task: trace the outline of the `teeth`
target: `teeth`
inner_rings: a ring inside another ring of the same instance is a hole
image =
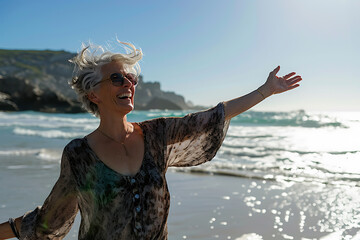
[[[132,97],[132,94],[130,93],[124,93],[120,94],[116,97],[121,98],[127,97],[130,98]]]

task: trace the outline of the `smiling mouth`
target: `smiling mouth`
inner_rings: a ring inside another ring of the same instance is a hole
[[[133,96],[132,95],[131,93],[122,93],[124,94],[119,94],[117,97],[117,98],[122,99],[129,99]]]

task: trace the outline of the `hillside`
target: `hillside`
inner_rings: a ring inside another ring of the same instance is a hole
[[[41,51],[33,50],[0,50],[0,111],[16,111],[29,110],[47,112],[83,112],[81,108],[74,91],[70,87],[67,82],[72,78],[73,65],[67,61],[76,55],[70,52],[45,50]],[[135,99],[135,110],[164,109],[188,109],[192,108],[191,104],[186,103],[184,97],[173,92],[162,91],[159,82],[147,82],[143,81],[143,76],[140,76],[140,80],[136,90]]]

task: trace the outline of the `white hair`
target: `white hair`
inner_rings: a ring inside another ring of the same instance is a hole
[[[119,62],[123,65],[126,72],[131,72],[139,76],[141,71],[138,61],[142,59],[143,54],[141,49],[136,49],[134,45],[130,43],[121,42],[117,40],[120,44],[127,46],[123,46],[126,52],[127,53],[114,53],[106,50],[101,46],[96,45],[89,43],[88,45],[82,44],[82,50],[73,58],[68,61],[75,63],[73,77],[69,83],[76,92],[81,103],[84,109],[98,117],[99,115],[99,110],[97,105],[88,99],[88,93],[93,90],[95,85],[102,80],[101,67],[104,65],[113,61]]]

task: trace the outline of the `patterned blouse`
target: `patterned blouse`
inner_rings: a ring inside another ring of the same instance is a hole
[[[20,239],[28,240],[43,239],[63,239],[70,229],[79,209],[81,214],[81,221],[78,239],[83,240],[95,239],[100,240],[115,240],[124,239],[128,240],[149,239],[167,239],[167,220],[170,204],[170,197],[165,176],[168,167],[172,166],[181,167],[198,165],[212,159],[221,145],[229,125],[229,121],[225,121],[224,104],[220,102],[217,106],[206,111],[189,114],[181,118],[160,118],[138,123],[144,134],[144,156],[142,164],[138,172],[133,176],[123,175],[106,166],[89,146],[86,138],[72,140],[64,149],[61,162],[61,170],[59,178],[43,205],[24,215],[21,226]]]

